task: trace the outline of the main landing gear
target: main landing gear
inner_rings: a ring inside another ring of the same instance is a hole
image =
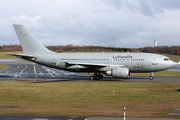
[[[92,80],[98,80],[103,79],[103,75],[99,75],[101,74],[98,72],[94,72],[94,76],[90,76],[89,79]],[[98,73],[98,74],[97,75],[97,73]]]
[[[154,72],[151,72],[149,79],[152,80],[153,80],[153,78]]]
[[[90,76],[89,79],[92,80],[96,80],[103,79],[103,75],[98,75],[96,76]]]

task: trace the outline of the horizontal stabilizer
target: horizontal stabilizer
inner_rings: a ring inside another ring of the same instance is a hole
[[[6,55],[16,56],[16,57],[24,59],[33,61],[37,59],[38,58],[34,55],[29,54],[31,55],[29,55],[25,54],[8,54]]]

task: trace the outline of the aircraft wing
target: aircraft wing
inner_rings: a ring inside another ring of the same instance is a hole
[[[126,67],[124,65],[120,65],[110,64],[106,64],[92,63],[87,63],[73,62],[65,62],[66,64],[77,65],[88,66],[101,67]]]

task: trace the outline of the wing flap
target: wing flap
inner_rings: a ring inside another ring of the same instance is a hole
[[[72,62],[64,62],[67,64],[76,65],[89,66],[102,67],[124,67],[124,65],[120,65],[110,64],[106,64],[92,63],[86,63]]]

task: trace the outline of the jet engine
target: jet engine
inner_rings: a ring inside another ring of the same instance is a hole
[[[128,78],[129,74],[129,69],[128,68],[116,67],[118,68],[113,68],[109,71],[106,71],[105,74],[109,76],[112,76],[114,78]]]

